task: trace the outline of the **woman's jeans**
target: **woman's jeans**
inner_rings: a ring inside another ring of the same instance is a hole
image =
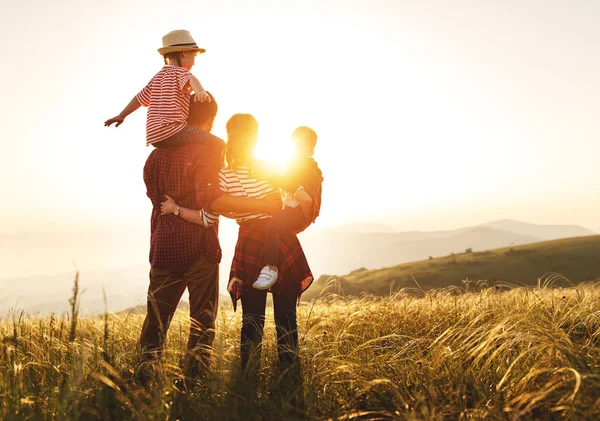
[[[267,291],[250,288],[242,294],[241,360],[242,370],[249,368],[252,372],[259,367],[260,363],[267,295]],[[296,313],[296,309],[298,298],[298,286],[290,287],[281,291],[276,284],[273,288],[274,317],[276,326],[278,355],[280,363],[285,366],[296,364],[298,360],[298,337]]]

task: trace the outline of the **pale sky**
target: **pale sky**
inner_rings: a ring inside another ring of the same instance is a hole
[[[110,221],[143,228],[149,224],[150,203],[145,194],[141,170],[151,147],[145,147],[145,110],[138,110],[119,128],[103,128],[103,121],[117,114],[162,66],[159,49],[162,35],[174,29],[188,29],[207,53],[198,57],[192,71],[215,96],[221,109],[213,132],[224,137],[226,120],[236,112],[252,112],[260,122],[260,152],[264,157],[282,155],[294,127],[308,124],[320,134],[316,155],[325,177],[321,227],[355,221],[385,223],[407,230],[447,229],[509,217],[533,223],[577,224],[600,229],[598,182],[600,147],[600,1],[531,1],[373,1],[312,0],[292,1],[173,1],[137,0],[79,1],[1,0],[0,35],[4,65],[0,69],[0,123],[2,128],[0,233],[20,233],[76,226],[101,226]]]

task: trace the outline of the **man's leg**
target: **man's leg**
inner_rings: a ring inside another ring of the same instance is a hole
[[[218,306],[218,290],[219,268],[218,263],[212,262],[203,258],[188,267],[184,273],[188,285],[190,300],[190,334],[188,344],[188,354],[185,370],[192,376],[199,374],[199,370],[209,365],[212,346],[215,334],[215,322]]]
[[[242,307],[241,349],[241,364],[242,370],[248,369],[255,371],[260,365],[262,342],[265,318],[267,292],[252,288],[248,288],[242,295],[241,299]]]
[[[167,331],[174,313],[186,286],[182,274],[175,270],[157,269],[151,269],[150,274],[150,283],[147,300],[147,314],[143,326],[139,343],[141,355],[144,360],[148,360],[158,357],[160,353],[165,340]]]

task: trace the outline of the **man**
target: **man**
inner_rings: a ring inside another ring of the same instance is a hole
[[[217,110],[217,103],[211,95],[212,102],[191,102],[189,123],[203,130],[202,135],[192,143],[172,148],[159,148],[154,150],[147,159],[144,169],[144,178],[148,196],[152,202],[150,258],[151,269],[147,303],[147,313],[139,342],[142,361],[135,373],[144,378],[144,362],[152,362],[160,356],[169,325],[186,286],[189,291],[191,324],[187,355],[184,365],[184,372],[189,378],[199,374],[209,363],[210,351],[214,338],[214,326],[218,303],[218,278],[221,250],[218,238],[218,224],[207,228],[184,220],[177,215],[160,215],[160,207],[167,194],[171,196],[183,207],[194,209],[207,209],[220,214],[252,212],[274,213],[281,209],[281,199],[247,199],[226,195],[218,189],[218,172],[223,165],[225,146],[223,141],[210,133]]]

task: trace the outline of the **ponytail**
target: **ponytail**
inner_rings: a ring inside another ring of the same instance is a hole
[[[240,164],[249,164],[252,160],[256,143],[258,128],[258,123],[254,117],[250,114],[236,114],[229,119],[226,125],[228,139],[227,143],[226,158],[229,169],[234,169]]]

